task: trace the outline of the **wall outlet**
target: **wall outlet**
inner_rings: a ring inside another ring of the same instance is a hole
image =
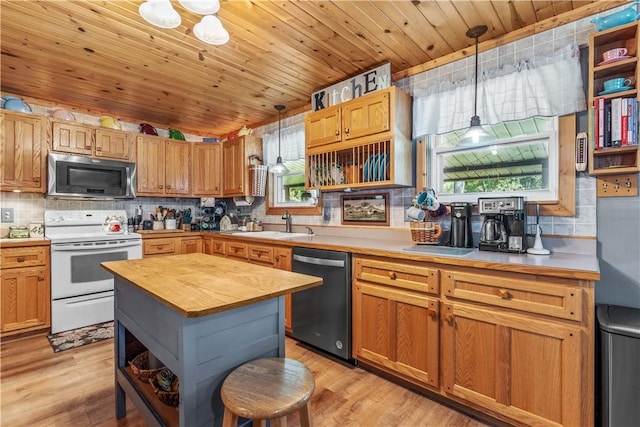
[[[14,221],[14,208],[1,208],[0,211],[1,222],[4,223],[13,223]]]
[[[323,210],[323,220],[326,221],[330,221],[331,217],[331,209],[328,207],[324,207]]]

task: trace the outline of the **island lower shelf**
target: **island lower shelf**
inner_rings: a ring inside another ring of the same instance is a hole
[[[138,379],[129,366],[123,369],[119,369],[115,379],[130,397],[135,396],[142,401],[137,404],[133,404],[139,409],[143,407],[150,412],[147,416],[152,415],[158,418],[160,422],[169,427],[175,427],[179,426],[179,408],[166,405],[157,397],[152,388],[148,383]]]

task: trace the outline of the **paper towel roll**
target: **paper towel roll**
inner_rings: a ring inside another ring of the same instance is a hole
[[[254,201],[254,197],[252,196],[248,196],[244,197],[233,197],[233,201],[237,208],[238,207],[247,206],[251,206]]]

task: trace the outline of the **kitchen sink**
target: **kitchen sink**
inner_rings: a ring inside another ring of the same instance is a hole
[[[475,251],[475,248],[463,248],[444,246],[437,246],[419,245],[418,245],[402,249],[406,251],[435,255],[452,256],[458,256],[460,257],[465,256]]]
[[[313,236],[313,234],[303,233],[290,233],[278,231],[260,231],[256,232],[235,232],[231,234],[234,236],[254,238],[260,238],[275,239],[284,240],[309,236]]]

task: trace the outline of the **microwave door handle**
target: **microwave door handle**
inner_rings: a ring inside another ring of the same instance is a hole
[[[141,242],[137,240],[136,241],[124,242],[120,243],[108,244],[98,244],[92,243],[91,245],[61,244],[52,244],[52,251],[78,251],[99,249],[122,248],[136,246],[140,246]]]

